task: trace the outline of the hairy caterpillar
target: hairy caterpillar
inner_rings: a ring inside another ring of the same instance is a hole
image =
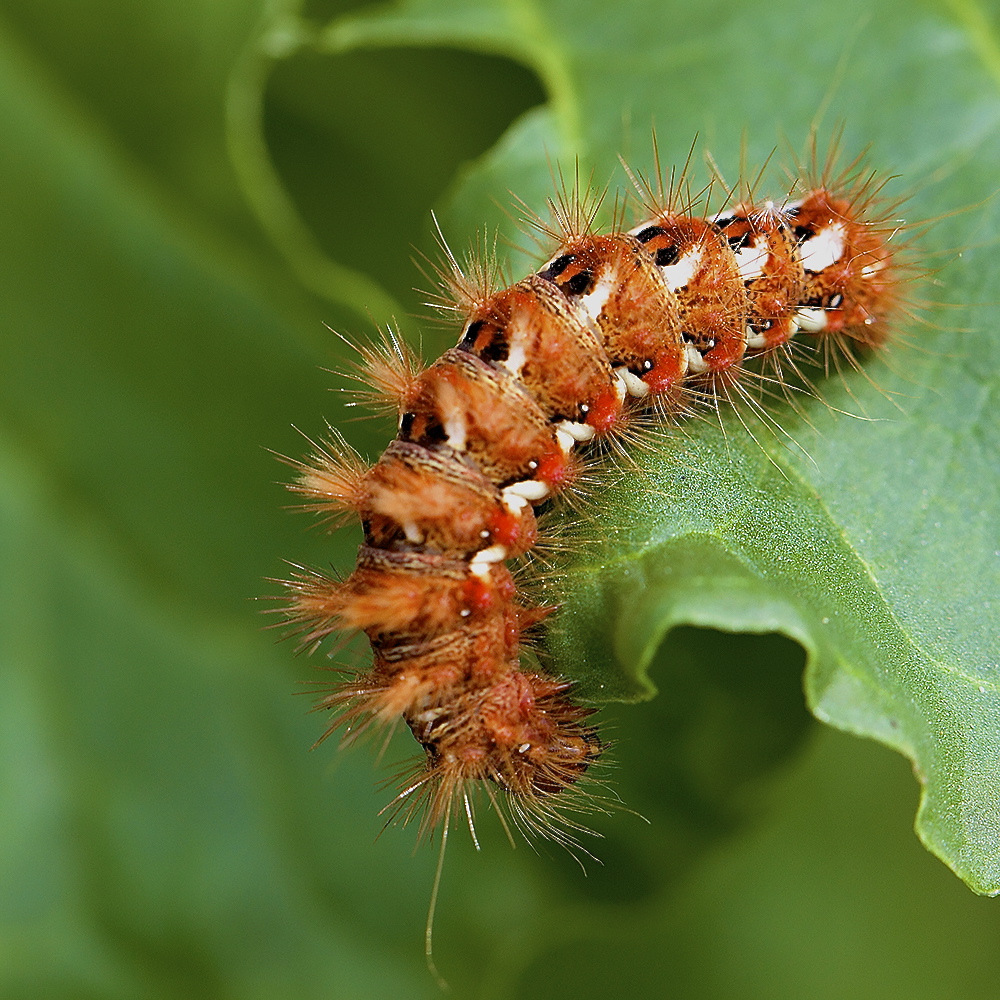
[[[404,719],[425,753],[394,802],[406,819],[422,813],[422,830],[432,829],[461,805],[472,823],[471,789],[481,787],[495,805],[500,791],[516,826],[572,845],[576,824],[565,811],[586,807],[586,799],[566,798],[605,750],[588,708],[574,702],[570,683],[549,674],[522,655],[538,625],[555,610],[528,600],[507,564],[538,545],[536,510],[578,481],[584,457],[627,436],[634,421],[651,413],[673,419],[740,386],[754,358],[794,364],[792,344],[808,340],[825,356],[849,359],[886,343],[889,317],[898,307],[902,264],[890,241],[900,228],[881,199],[881,183],[857,161],[836,175],[830,164],[803,179],[783,200],[758,200],[747,190],[716,214],[698,214],[709,195],[691,197],[684,183],[636,183],[645,212],[630,230],[596,231],[593,205],[572,194],[553,201],[554,226],[533,222],[555,238],[556,248],[536,272],[507,287],[495,287],[488,264],[464,268],[450,255],[446,271],[447,308],[463,318],[459,343],[426,368],[391,334],[383,344],[361,348],[363,376],[374,400],[389,402],[398,415],[398,435],[370,469],[335,433],[299,470],[295,489],[311,509],[334,521],[355,515],[365,530],[356,568],[343,580],[300,567],[289,582],[288,617],[309,647],[336,633],[362,630],[371,641],[372,668],[339,682],[319,703],[336,714],[324,737],[341,727],[354,732]]]

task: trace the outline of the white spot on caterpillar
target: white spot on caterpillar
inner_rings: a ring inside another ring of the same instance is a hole
[[[507,548],[500,544],[491,546],[476,553],[469,564],[470,572],[479,577],[487,577],[493,564],[504,561],[507,557]]]
[[[572,451],[575,446],[576,442],[575,438],[567,432],[557,427],[556,434],[557,442],[563,453],[567,455]]]
[[[516,494],[507,495],[505,491],[501,498],[504,505],[511,514],[519,518],[525,508],[530,506],[530,502],[523,497]]]
[[[506,487],[502,492],[505,500],[512,497],[518,497],[528,501],[539,501],[548,496],[550,489],[547,484],[536,480],[525,480]]]
[[[421,544],[424,540],[424,536],[413,521],[403,521],[401,527],[403,528],[404,534],[408,542],[415,544]]]
[[[447,408],[448,412],[442,413],[442,424],[446,437],[448,445],[456,451],[461,452],[465,450],[467,441],[467,430],[464,411],[460,405],[454,405]]]
[[[569,454],[577,443],[583,443],[593,439],[595,432],[594,428],[586,424],[568,421],[562,421],[556,425],[556,437],[561,449],[565,454]]]
[[[649,385],[638,376],[626,368],[622,367],[614,370],[614,375],[621,385],[623,385],[627,394],[637,398],[642,398],[649,394],[650,389]]]
[[[520,376],[527,359],[526,346],[526,328],[529,318],[526,311],[520,310],[512,318],[507,327],[508,343],[508,357],[498,363],[516,377]]]
[[[619,286],[612,268],[606,268],[601,277],[597,280],[593,289],[587,294],[580,296],[577,300],[577,304],[584,317],[591,325],[595,327],[604,308],[612,293]]]
[[[577,442],[584,443],[593,439],[595,435],[595,430],[592,426],[583,423],[568,421],[563,421],[556,425],[558,429],[571,436]]]
[[[808,333],[815,333],[822,332],[827,327],[827,318],[826,311],[821,308],[812,308],[804,307],[796,310],[795,317],[798,328]]]
[[[818,273],[840,260],[845,250],[845,232],[843,223],[836,223],[822,228],[816,235],[802,243],[799,248],[799,256],[804,269],[813,273]]]
[[[680,258],[676,263],[659,268],[669,290],[676,292],[685,287],[692,279],[700,266],[702,258],[702,249],[693,249]]]
[[[745,281],[756,279],[763,274],[770,253],[766,245],[761,247],[751,246],[734,251],[740,277]]]
[[[745,334],[744,338],[747,349],[754,350],[760,350],[767,347],[767,339],[765,334],[755,331],[748,325],[745,329]]]
[[[709,366],[705,361],[700,352],[693,345],[685,344],[685,353],[688,369],[692,373],[697,374],[701,374],[709,371]]]

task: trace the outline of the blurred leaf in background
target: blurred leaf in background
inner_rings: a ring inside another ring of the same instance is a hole
[[[914,219],[969,209],[937,224],[927,246],[966,249],[925,293],[946,302],[995,303],[998,24],[972,3],[662,4],[412,2],[392,8],[220,0],[115,5],[104,0],[8,0],[0,17],[0,615],[0,887],[0,997],[434,997],[438,991],[423,965],[421,932],[435,858],[402,829],[375,839],[385,799],[370,751],[306,753],[321,725],[292,694],[314,669],[261,629],[256,598],[283,569],[280,559],[349,568],[357,535],[325,536],[291,513],[269,449],[296,456],[327,417],[374,457],[390,434],[384,424],[353,423],[334,387],[348,351],[323,325],[357,335],[394,316],[414,340],[421,330],[413,255],[433,252],[432,207],[457,248],[500,224],[509,189],[539,208],[550,191],[549,159],[611,177],[618,152],[648,168],[651,122],[667,160],[683,159],[696,132],[726,173],[736,173],[744,130],[750,162],[762,162],[782,134],[797,146],[820,108],[845,123],[848,151],[874,143],[873,165],[904,171]],[[460,997],[993,997],[1000,965],[1000,916],[922,849],[910,830],[919,792],[903,757],[812,723],[801,695],[804,650],[789,639],[682,628],[642,639],[659,698],[605,711],[616,747],[615,791],[650,824],[626,812],[602,819],[588,877],[555,850],[511,849],[487,819],[482,855],[454,836],[447,862],[437,930],[438,963]],[[986,305],[957,316],[941,308],[911,334],[921,347],[887,359],[916,369],[873,368],[880,385],[904,391],[899,418],[866,423],[815,407],[796,431],[819,471],[808,478],[922,653],[935,663],[961,663],[985,700],[972,703],[886,669],[892,699],[872,712],[863,683],[832,706],[837,723],[867,732],[908,694],[936,699],[947,744],[939,786],[972,791],[948,805],[980,839],[933,846],[987,886],[998,817],[987,813],[995,751],[996,571],[986,561],[996,540],[996,339]],[[684,434],[696,470],[723,477],[718,431],[705,423]],[[612,636],[616,582],[585,562],[573,570],[583,609],[595,589],[613,593],[601,619]],[[943,531],[900,548],[919,490]],[[761,453],[731,437],[737,491],[760,480]],[[877,398],[857,379],[831,388],[836,406]],[[621,664],[619,695],[647,686],[643,665]],[[872,515],[857,478],[892,497]],[[425,352],[435,354],[455,332],[424,330]],[[388,749],[390,762],[414,752],[403,737]],[[646,551],[633,526],[620,551]]]

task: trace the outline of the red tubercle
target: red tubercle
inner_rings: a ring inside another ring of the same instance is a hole
[[[703,355],[703,359],[708,366],[710,372],[715,373],[724,371],[739,363],[745,352],[744,342],[742,336],[727,336],[714,347]]]
[[[474,614],[482,614],[511,603],[517,590],[510,570],[500,562],[491,565],[488,574],[482,575],[471,570],[462,584],[462,596],[467,609]]]
[[[559,448],[554,446],[541,457],[534,472],[534,478],[554,488],[558,488],[569,480],[570,465],[566,455]]]
[[[652,368],[641,377],[649,385],[651,393],[658,394],[666,392],[682,378],[684,373],[682,367],[680,354],[672,350],[658,353],[654,356]]]
[[[524,554],[537,544],[538,532],[537,523],[532,510],[528,508],[521,509],[517,514],[499,506],[488,518],[486,528],[492,543],[502,545],[507,549],[509,558]]]
[[[463,596],[468,609],[474,613],[484,613],[493,607],[496,596],[495,589],[491,581],[471,573],[463,585]]]
[[[609,386],[598,394],[590,403],[586,418],[586,423],[593,428],[597,435],[605,435],[614,429],[620,417],[622,408],[622,402],[614,388]]]
[[[764,353],[770,352],[790,342],[796,329],[788,318],[784,318],[774,323],[763,333],[765,344]]]
[[[489,516],[488,525],[488,530],[493,541],[509,549],[515,548],[521,536],[522,529],[521,518],[507,510],[499,508]]]

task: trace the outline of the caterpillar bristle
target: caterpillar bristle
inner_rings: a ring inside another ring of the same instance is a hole
[[[358,355],[358,360],[352,363],[344,375],[359,385],[349,390],[353,398],[352,405],[361,406],[379,413],[398,414],[403,402],[413,390],[418,375],[422,368],[422,362],[418,354],[397,331],[389,327],[379,330],[378,340],[358,343],[341,337]]]
[[[471,246],[460,261],[447,242],[435,218],[435,236],[440,252],[439,260],[427,260],[424,272],[434,286],[424,304],[450,321],[463,318],[489,301],[507,282],[497,254],[497,237],[482,233],[477,234]]]
[[[285,623],[288,627],[288,634],[297,638],[299,650],[314,651],[324,639],[340,631],[341,592],[344,582],[336,577],[308,567],[296,566],[290,577],[282,581],[286,590],[287,602],[284,608]]]
[[[717,181],[715,175],[701,188],[693,189],[691,177],[692,163],[697,142],[697,136],[692,142],[684,162],[679,169],[673,164],[668,172],[663,169],[658,140],[654,132],[652,139],[653,169],[651,173],[640,171],[619,155],[619,161],[632,186],[644,217],[653,217],[663,214],[694,216],[703,212]]]
[[[909,229],[895,218],[900,203],[886,197],[886,179],[868,168],[865,154],[840,167],[840,136],[821,154],[814,137],[792,183],[771,201],[761,196],[763,171],[742,176],[729,186],[713,161],[708,185],[693,182],[692,147],[681,170],[664,173],[654,139],[652,175],[624,166],[644,213],[625,231],[623,201],[615,199],[608,230],[598,225],[608,190],[558,174],[546,218],[521,205],[524,227],[549,253],[535,273],[509,283],[496,263],[495,244],[482,237],[461,264],[438,230],[443,260],[430,266],[439,289],[427,304],[462,323],[458,344],[426,367],[393,329],[360,346],[354,373],[366,401],[394,411],[398,436],[371,468],[333,431],[297,469],[296,491],[309,509],[336,523],[356,515],[365,534],[355,569],[343,580],[298,567],[287,584],[288,620],[304,646],[313,647],[340,633],[364,632],[374,649],[372,665],[325,688],[318,707],[334,714],[320,741],[341,730],[348,739],[404,721],[425,752],[421,763],[400,775],[404,785],[385,810],[389,822],[416,823],[424,837],[463,812],[475,839],[475,796],[483,791],[507,827],[581,851],[577,816],[615,807],[586,787],[607,746],[570,684],[545,672],[538,627],[556,610],[547,600],[561,547],[583,544],[590,526],[577,516],[572,530],[552,530],[552,503],[584,505],[607,486],[609,464],[639,489],[646,480],[635,453],[676,443],[690,419],[719,420],[731,409],[748,435],[772,434],[794,447],[794,438],[771,411],[774,399],[789,404],[800,421],[810,420],[802,399],[819,395],[817,374],[865,374],[866,358],[895,340],[891,320],[914,309],[901,286],[916,275],[899,237]]]
[[[539,213],[515,195],[515,203],[520,215],[515,220],[521,232],[534,242],[543,254],[547,254],[553,245],[592,234],[596,228],[597,219],[605,202],[609,190],[608,186],[595,188],[592,174],[585,180],[581,178],[579,162],[569,182],[561,169],[551,169],[555,194],[546,200],[546,214]]]
[[[298,470],[298,479],[287,488],[307,501],[299,506],[305,511],[321,515],[322,523],[332,528],[339,527],[357,513],[366,496],[365,479],[370,470],[368,463],[352,448],[339,431],[328,425],[326,437],[317,442],[307,439],[314,450],[308,459],[303,461],[278,456],[280,460]]]

